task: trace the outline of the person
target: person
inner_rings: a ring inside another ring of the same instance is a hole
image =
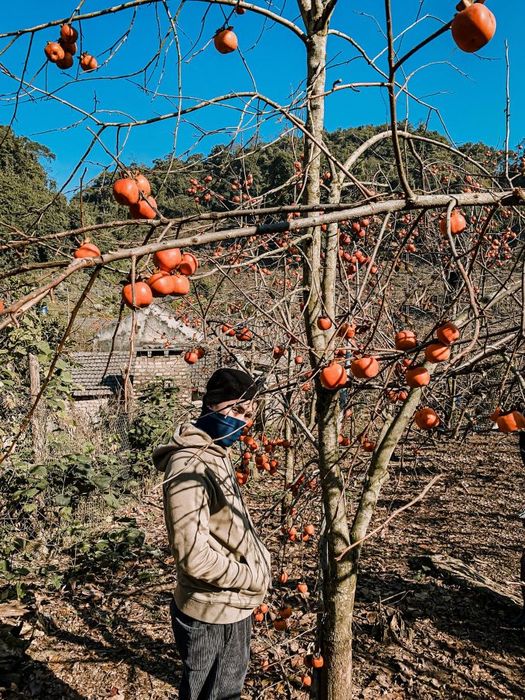
[[[165,521],[170,545],[176,562],[177,581],[169,609],[176,646],[183,663],[179,694],[180,700],[232,700],[240,698],[249,662],[252,612],[263,600],[270,584],[271,572],[270,554],[258,536],[243,499],[230,459],[230,449],[254,414],[257,385],[248,373],[232,368],[221,368],[214,372],[207,383],[200,416],[195,423],[185,423],[176,431],[170,444],[158,447],[152,454],[156,468],[164,472],[163,492]]]

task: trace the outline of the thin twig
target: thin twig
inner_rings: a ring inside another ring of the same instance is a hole
[[[353,543],[342,552],[342,553],[335,557],[336,560],[339,560],[352,549],[359,546],[364,542],[380,532],[394,519],[403,512],[422,500],[428,492],[444,475],[442,473],[437,475],[428,483],[420,494],[409,502],[396,510],[379,526],[359,540]]]

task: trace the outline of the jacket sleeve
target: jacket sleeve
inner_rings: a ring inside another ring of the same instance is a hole
[[[178,564],[187,575],[221,588],[242,589],[250,589],[253,583],[251,570],[248,565],[229,558],[211,548],[209,541],[209,504],[206,486],[206,477],[201,473],[184,471],[172,477],[168,476],[169,481],[165,487],[166,522],[170,544]]]

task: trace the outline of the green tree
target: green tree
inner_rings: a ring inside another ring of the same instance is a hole
[[[0,126],[0,238],[4,243],[22,238],[21,233],[25,236],[49,233],[69,228],[69,209],[65,197],[57,192],[55,183],[50,180],[41,161],[51,160],[55,157],[47,148],[24,137],[17,137],[9,126]],[[51,241],[20,251],[14,250],[2,255],[0,261],[0,270],[19,265],[21,261],[41,262],[55,258],[59,246]]]

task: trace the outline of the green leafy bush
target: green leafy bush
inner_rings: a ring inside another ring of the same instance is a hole
[[[157,445],[168,441],[173,433],[175,421],[175,404],[178,391],[178,387],[166,388],[161,381],[155,381],[148,384],[141,392],[137,399],[137,404],[134,418],[129,427],[128,435],[132,449],[137,451],[148,450],[147,458],[150,462],[150,450]]]
[[[122,517],[117,519],[118,526],[113,529],[97,533],[89,537],[69,548],[68,553],[74,558],[75,564],[68,572],[69,577],[84,572],[93,572],[105,569],[115,570],[125,561],[136,559],[145,546],[145,533],[138,527],[135,518]]]

